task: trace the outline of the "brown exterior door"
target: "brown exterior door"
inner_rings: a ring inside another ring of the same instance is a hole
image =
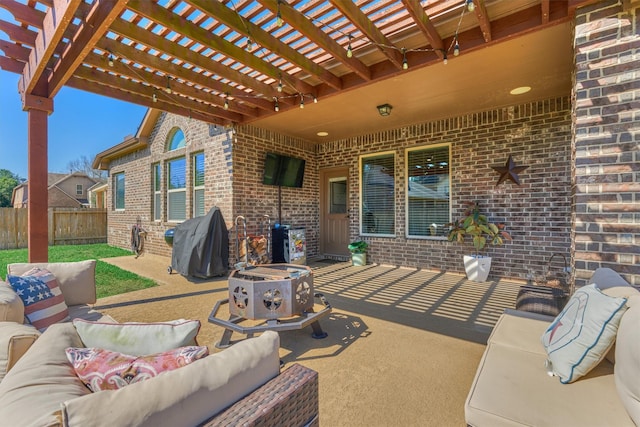
[[[320,250],[325,255],[349,256],[348,246],[349,242],[349,225],[348,208],[349,204],[348,195],[348,168],[333,168],[320,171],[321,187],[321,200],[320,207],[321,213],[320,236]]]

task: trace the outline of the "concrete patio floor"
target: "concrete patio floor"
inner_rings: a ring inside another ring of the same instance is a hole
[[[319,340],[311,338],[311,329],[281,332],[281,357],[286,367],[298,362],[319,372],[320,386],[320,420],[322,426],[464,426],[464,402],[490,331],[504,308],[513,308],[520,283],[500,280],[483,283],[471,282],[461,275],[379,265],[352,267],[350,263],[330,261],[309,261],[313,269],[315,291],[324,294],[332,307],[331,314],[319,322],[329,337]],[[138,259],[130,256],[103,260],[154,280],[161,286],[100,299],[95,307],[121,321],[163,321],[181,318],[199,319],[203,325],[197,338],[200,344],[209,346],[212,352],[219,350],[213,345],[220,340],[224,329],[207,321],[214,304],[227,296],[227,277],[201,280],[168,273],[169,258],[146,254]],[[243,334],[233,333],[232,343],[245,338]]]

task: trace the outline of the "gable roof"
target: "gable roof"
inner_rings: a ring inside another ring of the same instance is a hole
[[[108,170],[110,163],[113,159],[141,149],[147,147],[148,143],[148,138],[156,122],[162,111],[150,108],[146,112],[139,126],[135,136],[128,136],[120,143],[112,147],[97,154],[94,159],[92,166],[95,169],[104,170]]]

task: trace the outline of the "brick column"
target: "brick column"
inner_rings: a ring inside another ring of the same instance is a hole
[[[52,99],[23,94],[23,109],[28,111],[28,248],[28,262],[48,262],[48,116],[53,110],[53,103]]]
[[[640,58],[638,50],[640,43],[640,3],[636,0],[607,0],[577,9],[575,20],[574,46],[575,62],[573,117],[573,132],[574,170],[572,230],[573,253],[577,287],[585,285],[594,269],[607,266],[619,272],[632,284],[640,285],[640,125]]]

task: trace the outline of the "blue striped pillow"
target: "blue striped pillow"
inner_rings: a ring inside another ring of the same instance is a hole
[[[585,375],[601,361],[614,343],[620,320],[627,308],[626,303],[627,299],[608,296],[602,293],[594,283],[577,290],[563,309],[554,320],[545,332],[541,339],[548,356],[547,363],[548,374],[560,377],[561,383],[570,383]]]

